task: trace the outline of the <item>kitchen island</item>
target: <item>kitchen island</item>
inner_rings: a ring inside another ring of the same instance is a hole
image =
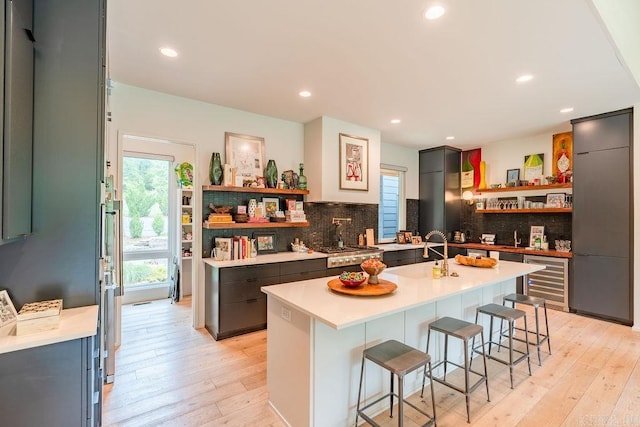
[[[433,261],[385,269],[379,277],[397,284],[398,288],[391,294],[374,297],[365,297],[336,294],[327,287],[330,277],[262,287],[262,291],[267,294],[267,382],[270,404],[289,426],[345,426],[354,424],[362,350],[391,338],[425,351],[428,324],[439,317],[450,316],[474,322],[476,306],[492,302],[501,303],[503,294],[515,292],[515,278],[544,268],[540,266],[504,261],[500,261],[496,268],[483,269],[458,265],[450,258],[450,272],[456,272],[460,277],[431,278]],[[369,402],[388,391],[388,378],[379,367],[366,365],[363,395]],[[414,392],[421,387],[420,371],[405,377],[405,396]],[[462,360],[462,347],[456,342],[449,342],[449,358],[459,364]],[[441,342],[434,340],[431,348],[433,353],[440,350]],[[378,410],[384,409],[386,401],[379,404]],[[484,325],[488,333],[488,322]]]

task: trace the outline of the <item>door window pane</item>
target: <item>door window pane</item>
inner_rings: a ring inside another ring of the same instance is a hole
[[[125,287],[130,288],[158,284],[163,284],[168,282],[168,258],[156,258],[154,259],[148,259],[124,261],[123,277]]]

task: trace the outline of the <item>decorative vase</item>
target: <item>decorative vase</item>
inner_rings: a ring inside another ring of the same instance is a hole
[[[248,207],[247,209],[249,217],[254,218],[256,214],[257,203],[256,199],[250,199],[248,203]]]
[[[269,188],[277,188],[278,175],[276,163],[273,159],[269,159],[265,171],[265,176],[268,189]]]
[[[223,170],[220,155],[220,153],[214,152],[211,157],[209,175],[210,181],[212,185],[221,185],[223,177]]]
[[[485,161],[481,161],[479,167],[480,165],[480,182],[478,188],[479,189],[485,189],[487,188],[486,179],[486,163]]]
[[[302,190],[306,190],[307,188],[307,179],[305,175],[303,174],[304,170],[304,164],[300,162],[299,167],[298,188]]]

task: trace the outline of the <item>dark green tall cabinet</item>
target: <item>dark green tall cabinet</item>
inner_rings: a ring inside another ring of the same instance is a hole
[[[28,237],[0,246],[0,289],[7,289],[17,309],[27,302],[63,298],[65,308],[98,304],[100,294],[98,276],[100,249],[100,183],[103,174],[104,122],[105,0],[33,0],[33,34],[35,51],[33,74],[33,117],[32,232]],[[9,426],[87,426],[100,424],[101,381],[96,367],[98,339],[90,337],[0,355],[0,402],[1,424]]]
[[[419,154],[419,231],[422,236],[432,230],[439,230],[447,234],[459,229],[461,212],[460,199],[460,182],[461,150],[453,147],[444,146],[436,148],[421,150]]]

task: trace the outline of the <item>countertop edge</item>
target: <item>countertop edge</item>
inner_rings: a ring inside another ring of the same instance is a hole
[[[477,243],[449,243],[448,246],[452,247],[472,249],[477,249],[491,251],[515,253],[519,253],[527,255],[546,256],[560,258],[573,258],[573,252],[562,252],[554,250],[538,250],[526,249],[522,247],[516,248],[503,245],[488,245]]]
[[[97,334],[98,311],[99,305],[93,305],[61,310],[60,326],[57,329],[24,335],[16,336],[15,331],[16,324],[15,322],[2,328],[5,335],[0,336],[0,354],[8,353],[67,341],[89,337]]]

